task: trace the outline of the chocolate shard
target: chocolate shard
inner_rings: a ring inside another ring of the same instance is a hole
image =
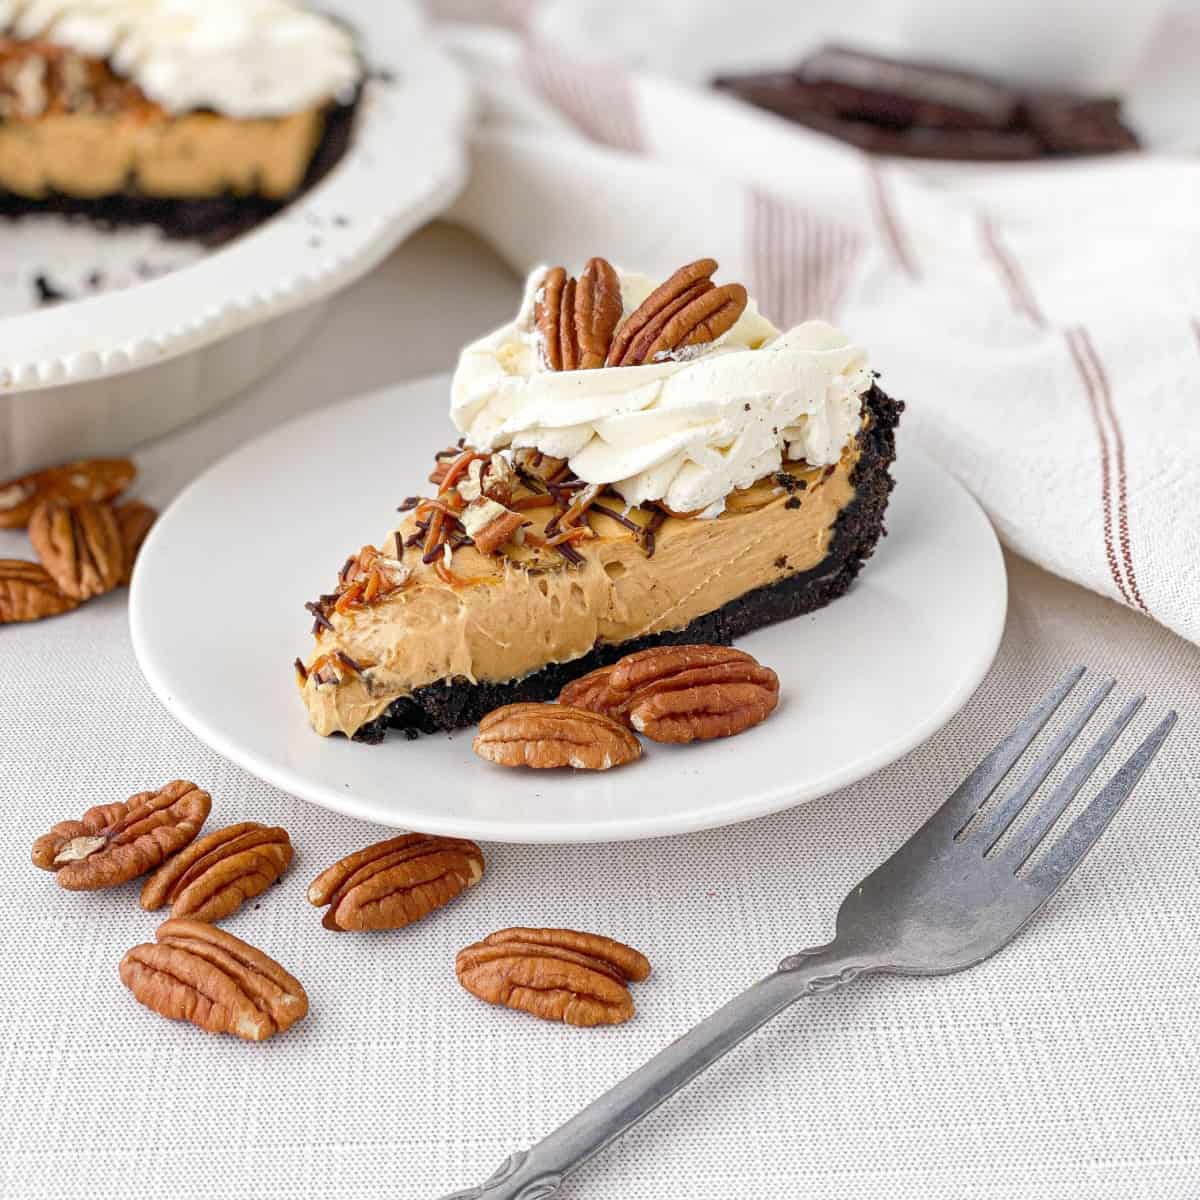
[[[1063,154],[1111,153],[1138,149],[1140,144],[1136,134],[1122,122],[1120,101],[1114,97],[1091,98],[1060,94],[1036,93],[1025,97],[1022,108],[1023,117],[1030,131],[1049,152]]]
[[[1001,131],[1012,127],[1019,113],[1020,97],[1015,90],[972,73],[928,64],[914,63],[834,45],[822,48],[801,63],[796,72],[797,82],[820,87],[828,98],[830,108],[841,115],[898,126],[920,125],[928,128]]]

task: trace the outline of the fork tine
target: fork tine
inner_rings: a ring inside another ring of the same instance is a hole
[[[979,764],[963,781],[930,819],[926,827],[951,825],[950,833],[957,835],[980,809],[1065,699],[1086,671],[1081,664],[1068,671],[1025,717]]]
[[[1028,859],[1097,768],[1146,699],[1144,693],[1131,699],[1049,797],[1036,806],[1036,811],[1022,828],[1013,837],[1004,851],[1015,871]]]
[[[1048,897],[1057,890],[1097,841],[1157,754],[1177,720],[1177,714],[1171,710],[1146,738],[1104,788],[1074,820],[1047,856],[1026,878],[1026,884],[1042,889]]]
[[[989,852],[1020,813],[1066,751],[1073,743],[1115,685],[1115,680],[1110,677],[1101,682],[1075,716],[1045,748],[1020,782],[994,812],[989,812],[978,828],[971,831],[968,840],[974,843],[982,842],[985,853]]]

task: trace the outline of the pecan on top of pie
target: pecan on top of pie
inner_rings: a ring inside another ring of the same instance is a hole
[[[752,629],[820,607],[844,593],[877,543],[890,490],[895,428],[902,406],[878,389],[863,351],[830,325],[814,320],[782,332],[761,314],[740,283],[716,283],[713,259],[691,262],[662,281],[619,270],[595,257],[575,275],[560,267],[533,271],[516,319],[464,348],[451,385],[450,414],[462,437],[434,457],[430,491],[404,501],[400,525],[346,560],[331,591],[308,603],[316,646],[295,668],[313,728],[375,742],[397,727],[409,734],[468,725],[502,704],[553,699],[568,681],[637,649],[674,642],[726,643]]]
[[[354,104],[363,71],[352,37],[344,26],[291,0],[0,0],[0,206],[7,214],[41,210],[93,212],[110,220],[155,220],[170,231],[195,228],[215,198],[282,201],[298,191],[323,140],[347,135],[336,115]]]

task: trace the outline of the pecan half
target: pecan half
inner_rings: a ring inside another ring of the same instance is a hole
[[[456,959],[456,976],[466,989],[487,1002],[525,1011],[541,1018],[581,1026],[622,1023],[634,1015],[633,999],[625,983],[647,979],[652,968],[644,956],[630,947],[603,936],[564,929],[516,928],[501,930],[459,952]]]
[[[587,264],[577,283],[574,300],[574,313],[575,341],[578,348],[578,369],[595,369],[603,366],[616,328],[622,316],[623,304],[619,277],[610,263],[599,257],[593,257]]]
[[[140,501],[132,500],[118,506],[114,510],[121,536],[124,552],[124,569],[121,582],[126,585],[131,577],[135,560],[145,538],[158,515],[157,511],[150,506]]]
[[[139,1002],[171,1020],[186,1020],[209,1032],[230,1034],[252,1041],[261,1041],[292,1026],[308,1013],[308,1000],[302,985],[272,958],[229,933],[196,919],[169,919],[157,928],[155,941],[130,948],[120,963],[120,977]]]
[[[634,366],[653,362],[661,358],[686,352],[688,348],[711,343],[729,330],[740,317],[748,302],[746,290],[741,284],[714,285],[710,278],[718,265],[714,259],[701,259],[682,267],[651,293],[623,323],[616,334],[606,360],[608,366]]]
[[[35,508],[45,501],[58,501],[72,504],[93,501],[98,502],[112,499],[126,489],[137,473],[133,463],[126,459],[95,459],[75,462],[43,470],[0,484],[0,528],[19,528],[27,525]]]
[[[641,753],[640,742],[625,727],[606,715],[560,704],[517,703],[492,711],[482,719],[473,746],[476,755],[500,765],[540,768],[572,767],[578,769],[603,770],[637,760]]]
[[[262,893],[282,875],[292,860],[293,852],[287,832],[280,827],[267,827],[255,822],[244,822],[212,833],[191,843],[188,847],[162,864],[144,883],[140,901],[142,908],[152,912],[170,903],[172,916],[213,923],[233,913],[246,901]]]
[[[544,367],[553,371],[591,369],[603,366],[617,325],[621,318],[623,307],[619,278],[614,268],[604,258],[591,258],[577,281],[562,267],[554,267],[547,272],[540,283],[535,301],[534,320],[540,335],[540,355]]]
[[[698,294],[712,288],[711,277],[718,267],[716,259],[704,258],[688,264],[680,268],[658,287],[626,318],[617,331],[607,356],[606,366],[632,365],[627,361],[627,355],[633,342],[653,320],[677,304],[681,297]]]
[[[481,497],[468,505],[460,517],[467,536],[471,538],[481,554],[492,554],[511,539],[524,522],[522,515],[507,509],[504,505],[486,497]]]
[[[0,560],[0,624],[36,620],[64,613],[77,607],[78,601],[62,592],[46,570],[38,564],[19,560]]]
[[[558,371],[564,369],[561,339],[562,335],[562,316],[565,295],[570,278],[563,267],[554,267],[547,272],[539,285],[535,302],[534,315],[535,324],[540,336],[540,354],[543,365],[550,370]]]
[[[62,591],[80,601],[111,591],[121,582],[125,566],[125,552],[120,527],[111,506],[103,503],[85,502],[74,505],[53,501],[37,506],[29,520],[29,537],[43,565]]]
[[[614,664],[596,669],[570,682],[563,687],[556,700],[559,704],[604,714],[620,719],[620,706],[627,697],[612,688],[611,677],[615,668]]]
[[[320,874],[308,888],[308,901],[316,907],[328,906],[322,924],[330,930],[353,931],[403,928],[443,906],[480,879],[484,871],[483,851],[472,841],[413,833],[383,841],[347,856]]]
[[[576,702],[591,701],[611,717],[627,721],[633,728],[658,742],[681,743],[731,736],[764,720],[778,704],[779,682],[775,672],[759,664],[752,656],[728,646],[673,645],[652,648],[625,657],[611,668],[601,687],[594,684],[590,690],[580,689]]]
[[[727,332],[739,319],[748,302],[748,295],[743,285],[732,283],[709,289],[693,297],[668,317],[652,339],[648,338],[651,326],[636,340],[630,351],[627,365],[655,362],[662,358],[682,355],[691,347],[709,344]]]
[[[93,890],[119,885],[150,871],[194,839],[211,809],[211,796],[192,783],[177,779],[157,791],[136,794],[127,801],[92,807],[77,821],[62,821],[33,843],[32,860],[35,866],[56,872],[59,885],[69,890]]]

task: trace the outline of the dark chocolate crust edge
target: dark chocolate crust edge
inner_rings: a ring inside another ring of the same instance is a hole
[[[361,89],[349,102],[332,104],[326,112],[322,133],[300,186],[289,196],[282,199],[227,194],[200,198],[178,198],[143,196],[132,192],[84,199],[56,192],[36,200],[0,190],[0,218],[17,219],[27,216],[52,214],[85,220],[106,229],[142,225],[157,226],[167,238],[198,241],[212,248],[223,244],[266,221],[320,182],[342,157],[349,145]]]
[[[589,654],[567,663],[553,664],[521,679],[500,683],[474,683],[464,678],[431,684],[393,702],[381,716],[364,725],[353,735],[356,741],[377,744],[393,729],[410,737],[472,725],[490,710],[510,703],[554,700],[565,683],[633,652],[654,646],[683,643],[727,644],[752,630],[818,609],[845,593],[885,532],[884,515],[894,483],[888,470],[895,457],[895,430],[904,406],[874,385],[864,398],[870,420],[859,436],[860,456],[851,480],[857,495],[837,518],[829,552],[820,565],[750,592],[676,631],[665,632],[617,644],[597,645]]]

